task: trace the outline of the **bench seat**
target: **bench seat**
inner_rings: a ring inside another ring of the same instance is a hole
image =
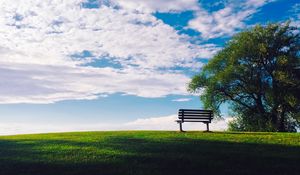
[[[182,123],[187,122],[201,122],[206,124],[207,126],[207,131],[209,131],[209,122],[210,124],[213,118],[213,111],[211,110],[206,110],[188,109],[179,109],[178,114],[178,120],[176,120],[180,127],[180,131],[183,132],[182,125]]]

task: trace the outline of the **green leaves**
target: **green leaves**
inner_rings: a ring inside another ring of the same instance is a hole
[[[299,95],[300,89],[300,72],[294,68],[299,64],[300,39],[298,29],[290,26],[289,22],[282,24],[275,23],[264,26],[258,25],[253,28],[240,33],[233,37],[231,41],[205,66],[203,68],[200,73],[193,78],[189,85],[189,91],[194,92],[205,89],[201,97],[205,107],[218,111],[219,106],[223,103],[227,103],[231,104],[233,111],[239,118],[238,122],[245,122],[238,125],[245,126],[245,130],[257,130],[262,131],[266,130],[281,131],[295,130],[295,127],[290,127],[291,122],[287,118],[300,111],[300,99]],[[282,112],[278,112],[279,107],[283,108]]]

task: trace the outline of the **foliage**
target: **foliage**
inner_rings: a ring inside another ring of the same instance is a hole
[[[247,174],[263,175],[267,174],[278,175],[298,175],[300,171],[299,160],[300,162],[300,135],[297,133],[247,133],[213,132],[209,133],[205,132],[188,132],[182,133],[175,131],[122,131],[120,132],[85,132],[8,136],[0,136],[0,175],[7,175],[123,175],[163,175],[167,174],[178,175],[186,174],[191,175],[208,174],[213,175],[228,174],[232,175]]]
[[[189,89],[192,93],[202,89],[201,101],[203,101],[205,108],[210,108],[219,114],[219,108],[221,104],[228,103],[231,107],[237,118],[230,126],[238,130],[253,131],[295,131],[299,123],[300,105],[300,70],[299,63],[300,39],[299,30],[287,22],[283,24],[276,23],[265,26],[258,25],[253,28],[240,33],[233,37],[219,53],[204,66],[200,74],[194,76],[189,85]],[[240,125],[239,129],[235,127]]]

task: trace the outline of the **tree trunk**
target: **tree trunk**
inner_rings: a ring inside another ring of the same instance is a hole
[[[271,120],[272,128],[276,131],[278,131],[278,114],[277,107],[274,107],[272,110],[271,114],[270,118],[271,116]]]
[[[279,113],[279,116],[278,129],[279,132],[286,132],[285,123],[285,112],[283,111]]]

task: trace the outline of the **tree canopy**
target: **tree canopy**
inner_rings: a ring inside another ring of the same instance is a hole
[[[221,104],[228,104],[236,119],[230,124],[230,128],[235,130],[252,131],[295,131],[299,125],[300,117],[300,51],[300,40],[299,29],[291,26],[289,22],[284,23],[273,23],[266,26],[258,25],[252,28],[237,34],[227,43],[223,49],[219,52],[204,66],[199,74],[194,76],[188,87],[189,91],[194,92],[201,90],[201,98],[205,108],[212,109],[219,114],[219,108]]]

